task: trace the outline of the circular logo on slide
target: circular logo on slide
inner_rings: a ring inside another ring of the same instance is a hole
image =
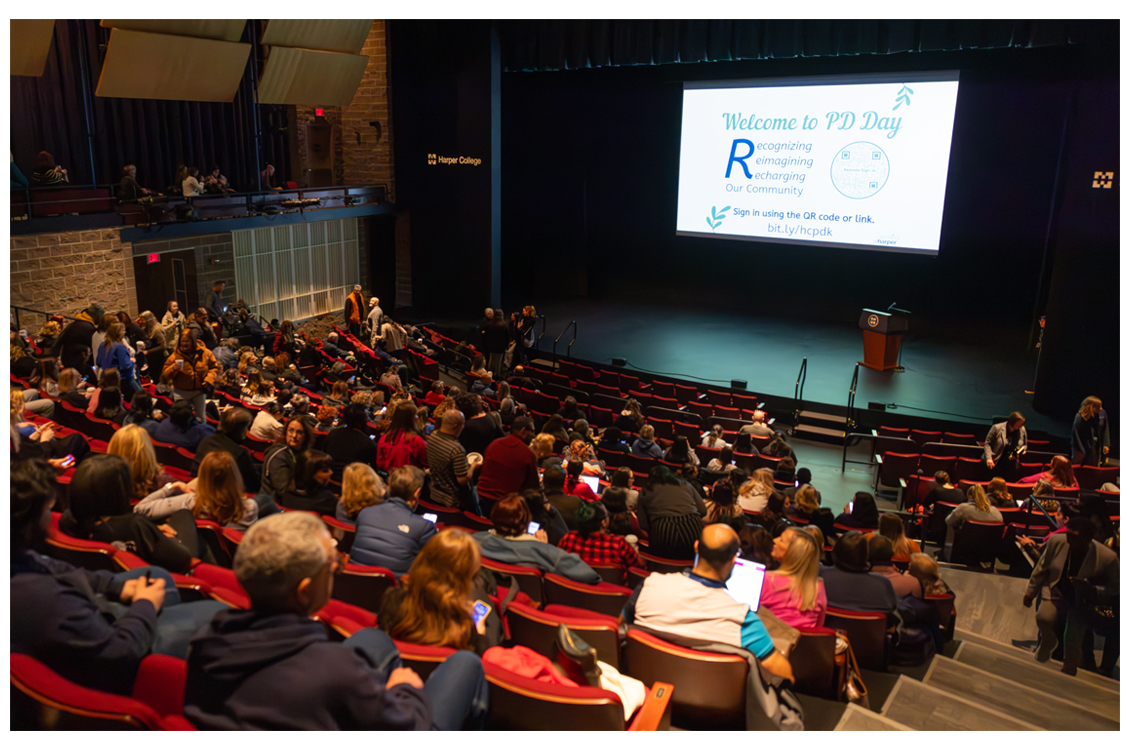
[[[846,145],[837,151],[831,165],[831,179],[835,188],[846,197],[853,199],[864,199],[873,196],[883,188],[889,176],[890,164],[887,155],[878,145],[868,142],[856,142]]]
[[[868,322],[869,327],[877,327],[879,321],[876,315],[873,314],[869,316],[867,323]]]

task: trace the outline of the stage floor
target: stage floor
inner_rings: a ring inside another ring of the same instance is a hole
[[[803,357],[808,359],[805,402],[846,405],[855,364],[863,355],[862,335],[854,320],[839,324],[787,320],[721,310],[688,309],[669,305],[576,300],[538,306],[538,313],[546,315],[547,325],[541,348],[549,352],[555,338],[571,320],[577,320],[577,337],[571,353],[576,357],[607,364],[615,357],[627,359],[629,367],[729,386],[730,379],[746,379],[750,392],[791,398]],[[895,413],[989,423],[990,418],[1018,410],[1026,414],[1029,427],[1068,436],[1071,424],[1036,413],[1025,390],[1032,388],[1036,354],[1025,350],[1026,331],[987,334],[983,331],[916,331],[913,318],[910,331],[902,340],[902,362],[906,372],[878,372],[861,366],[855,405],[866,409],[868,402],[882,402]],[[557,347],[562,355],[571,333]]]

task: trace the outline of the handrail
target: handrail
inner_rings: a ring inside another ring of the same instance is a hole
[[[807,357],[804,357],[798,374],[794,391],[794,400],[795,404],[793,421],[794,427],[799,425],[800,414],[802,410],[803,393],[807,372]]]
[[[541,338],[545,335],[546,329],[546,317],[543,313],[543,315],[536,316],[541,320],[541,333],[536,336],[535,343],[535,347],[540,353],[540,342]]]
[[[847,425],[849,430],[856,427],[855,414],[855,400],[859,376],[859,365],[858,362],[854,369],[853,377],[849,389],[849,394],[847,408]]]
[[[578,334],[578,329],[574,320],[573,329],[573,337],[570,341],[567,347],[567,357],[571,355],[571,347],[575,342],[577,338]]]
[[[24,311],[42,315],[46,318],[49,318],[55,315],[59,315],[59,313],[53,313],[15,305],[10,305],[10,307],[15,313],[15,323],[17,329],[21,329],[19,313],[22,309]],[[70,316],[62,315],[65,320],[75,320],[75,318]]]
[[[565,328],[558,337],[554,340],[553,351],[553,356],[556,362],[557,357],[556,352],[556,347],[559,341],[562,339],[571,327],[574,331],[574,336],[573,341],[570,342],[569,347],[571,348],[572,343],[576,340],[576,321],[572,320]]]

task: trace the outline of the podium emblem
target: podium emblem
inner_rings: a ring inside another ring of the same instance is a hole
[[[868,319],[868,325],[873,328],[877,327],[879,320],[877,315],[871,314]]]

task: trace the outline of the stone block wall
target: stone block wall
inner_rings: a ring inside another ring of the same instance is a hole
[[[324,117],[334,128],[333,147],[335,163],[334,176],[336,184],[358,184],[385,183],[389,185],[390,199],[394,196],[392,137],[388,83],[388,65],[385,20],[375,20],[360,54],[370,57],[367,68],[351,104],[345,108],[324,107]],[[315,107],[297,106],[295,110],[295,137],[297,144],[297,180],[302,181],[307,164],[306,125],[315,118]],[[374,121],[381,122],[382,134],[378,142],[375,128],[368,123]]]
[[[28,308],[73,316],[93,302],[98,302],[108,311],[126,310],[132,314],[137,313],[131,244],[121,242],[119,228],[87,231],[17,236],[10,238],[10,281],[11,304]],[[29,329],[43,322],[43,316],[21,313],[21,325]]]

